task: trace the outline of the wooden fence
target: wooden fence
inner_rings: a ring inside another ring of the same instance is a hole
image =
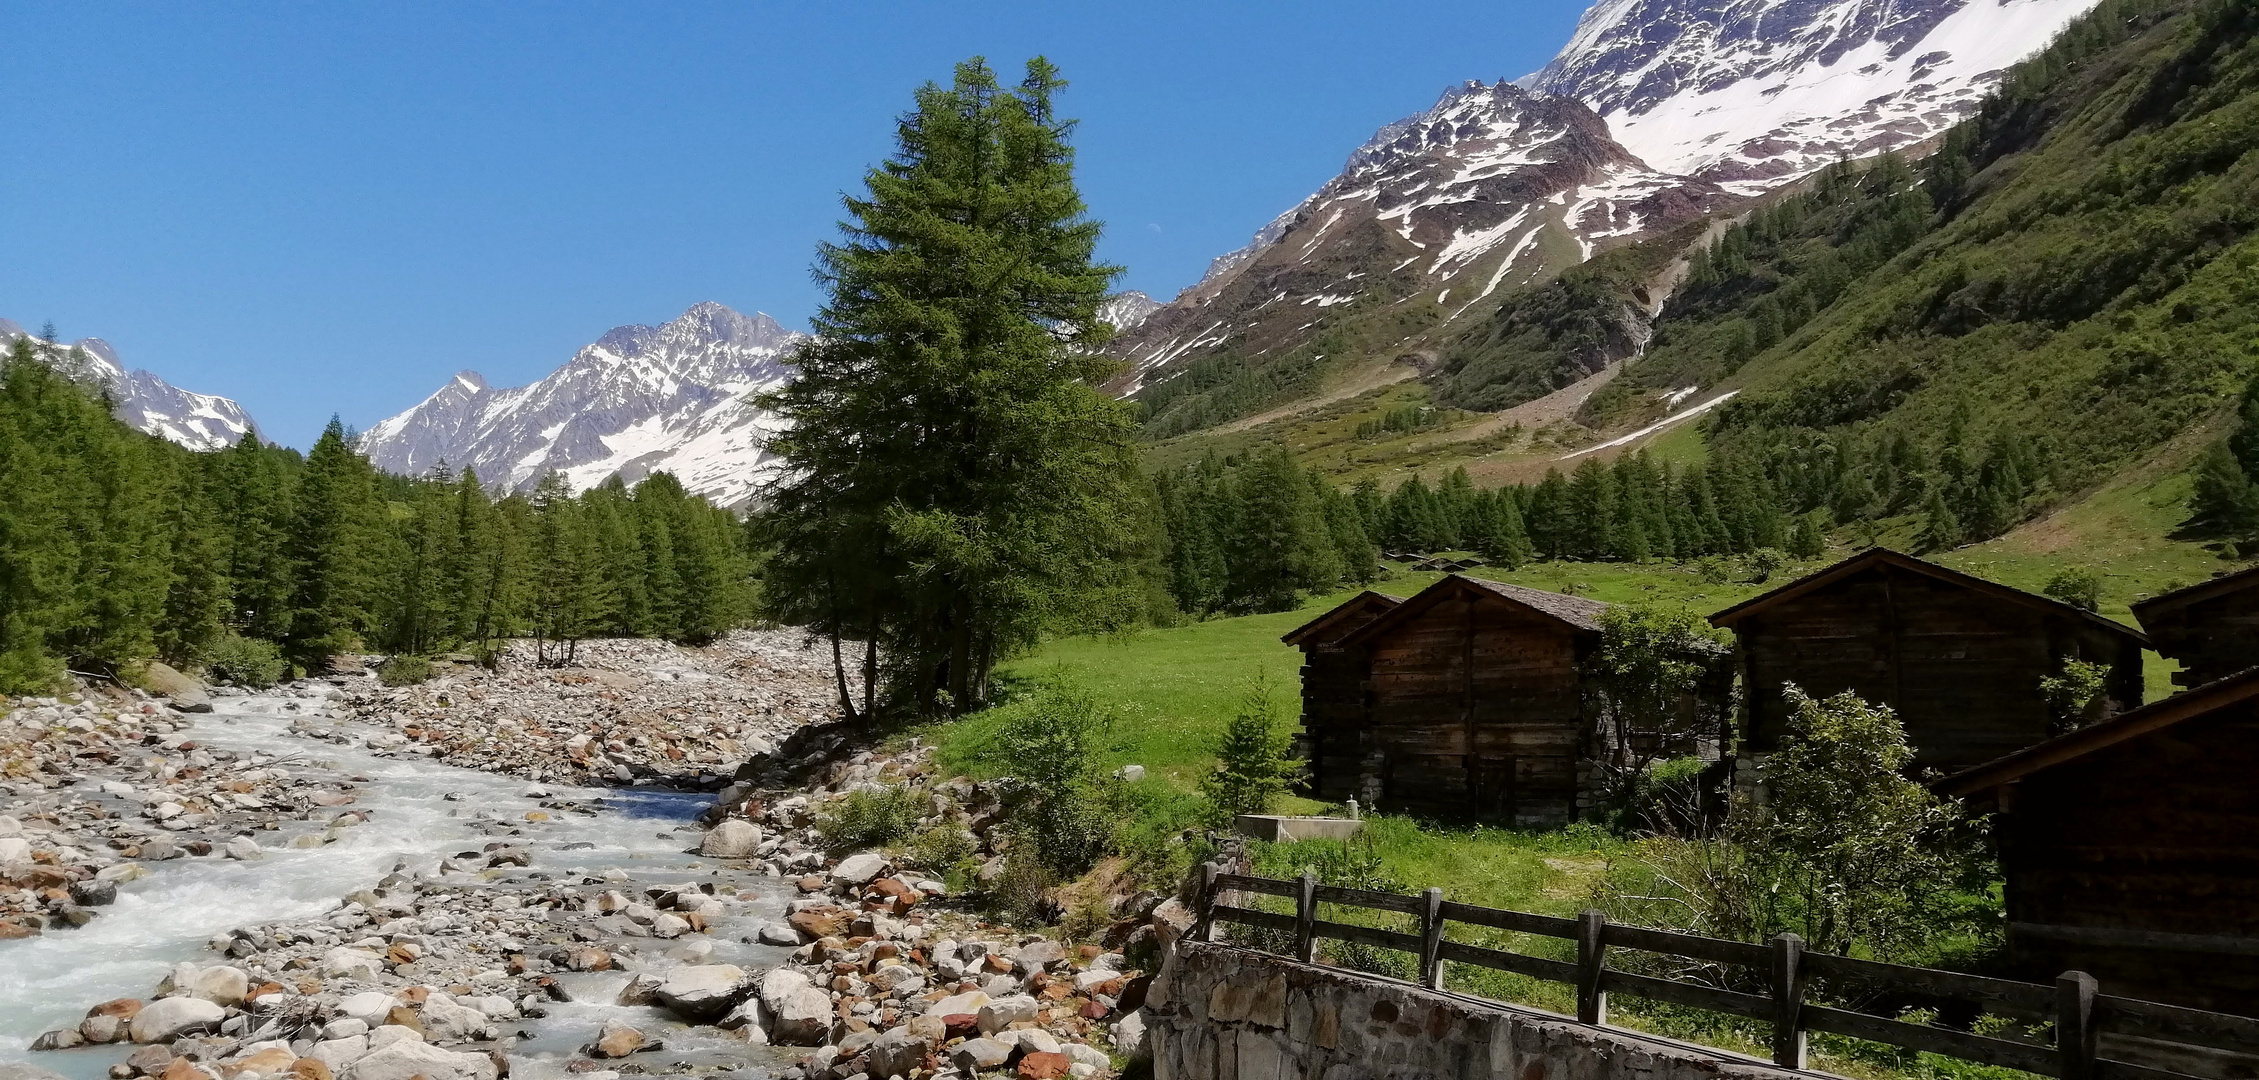
[[[2239,1070],[2193,1072],[2113,1059],[2099,1043],[2104,1034],[2170,1043],[2202,1055],[2259,1055],[2259,1020],[2100,994],[2091,975],[2067,971],[2051,986],[1806,952],[1798,935],[1784,934],[1763,945],[1620,925],[1589,909],[1574,919],[1471,906],[1444,900],[1440,888],[1415,896],[1319,885],[1310,872],[1295,881],[1227,874],[1205,864],[1194,939],[1203,941],[1218,920],[1293,935],[1295,959],[1314,963],[1317,940],[1334,940],[1402,951],[1417,956],[1420,984],[1441,990],[1445,963],[1464,963],[1574,986],[1579,1022],[1605,1024],[1610,994],[1617,993],[1767,1022],[1773,1026],[1772,1060],[1788,1068],[1806,1068],[1806,1033],[1820,1031],[2068,1080],[2161,1080],[2166,1077],[2248,1075]],[[2055,1027],[2055,1045],[2006,1039],[1853,1011],[1805,1000],[1813,978],[1833,978],[1933,998],[1971,1003],[1987,1013]],[[1745,968],[1766,993],[1749,993],[1614,969],[1607,963],[1612,948]],[[1450,923],[1575,941],[1574,963],[1476,946],[1445,938]],[[1320,904],[1404,914],[1418,919],[1418,934],[1317,918]],[[1294,915],[1220,902],[1235,892],[1282,897],[1295,903]]]

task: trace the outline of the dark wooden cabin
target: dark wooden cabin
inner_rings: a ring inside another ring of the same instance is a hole
[[[1887,549],[1875,548],[1712,616],[1711,623],[1734,630],[1745,701],[1741,730],[1744,756],[1769,754],[1785,731],[1788,708],[1781,687],[1788,682],[1819,698],[1847,691],[1896,710],[1915,752],[1915,768],[1955,772],[2047,740],[2057,719],[2039,684],[2073,659],[2106,665],[2112,713],[2140,703],[2144,636],[2132,628],[2043,596],[2014,589]]]
[[[1401,598],[1367,590],[1282,637],[1282,641],[1302,650],[1304,658],[1301,670],[1301,733],[1296,737],[1295,754],[1308,763],[1304,793],[1315,798],[1341,802],[1355,796],[1359,753],[1359,732],[1362,726],[1369,665],[1362,649],[1343,647],[1341,639],[1403,603]]]
[[[2097,978],[2102,993],[2259,1017],[2259,754],[2259,671],[2248,671],[2088,726],[1939,781],[1932,788],[1995,811],[2012,959],[2029,978],[2050,980],[2065,970],[2083,970]]]
[[[1356,796],[1370,806],[1498,817],[1524,824],[1563,824],[1576,814],[1580,789],[1579,751],[1586,725],[1582,669],[1600,643],[1604,603],[1453,574],[1340,639],[1340,647],[1361,651],[1370,674],[1358,738]]]
[[[2200,686],[2259,665],[2259,566],[2135,603],[2131,608],[2158,653],[2179,662],[2182,668],[2172,678],[2182,689]]]

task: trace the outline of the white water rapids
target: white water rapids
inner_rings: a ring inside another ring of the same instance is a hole
[[[134,1048],[129,1043],[31,1054],[27,1044],[47,1029],[74,1026],[94,1003],[120,997],[149,997],[173,963],[217,963],[206,942],[239,926],[315,919],[354,890],[370,887],[403,860],[420,872],[441,857],[484,847],[498,821],[522,830],[508,839],[533,853],[532,870],[577,883],[565,870],[623,868],[635,877],[631,888],[696,880],[730,881],[745,891],[767,882],[757,913],[722,919],[710,929],[712,961],[760,969],[779,963],[788,950],[745,943],[765,920],[782,917],[784,886],[686,854],[699,840],[691,820],[711,799],[695,793],[541,785],[411,757],[385,758],[362,748],[286,735],[293,718],[326,711],[320,697],[223,697],[183,735],[205,746],[270,757],[294,776],[357,778],[355,809],[370,818],[329,845],[306,849],[284,847],[297,832],[319,831],[320,822],[286,823],[282,831],[260,834],[264,859],[184,858],[145,864],[151,875],[120,887],[116,901],[86,926],[0,944],[0,1061],[24,1061],[82,1080],[97,1080]],[[510,1021],[504,1030],[528,1034],[510,1049],[516,1078],[562,1076],[564,1060],[615,1015],[666,1039],[664,1060],[736,1065],[773,1061],[768,1052],[722,1038],[717,1032],[692,1033],[657,1010],[609,1004],[630,976],[628,971],[558,975],[577,1000],[550,1006],[547,1019]],[[543,800],[526,796],[540,789],[551,798],[607,807],[596,815],[552,811],[550,823],[525,821]],[[650,970],[670,966],[659,954],[683,942],[642,941]],[[95,798],[98,780],[82,786]]]

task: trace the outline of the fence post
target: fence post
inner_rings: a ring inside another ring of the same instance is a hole
[[[1196,920],[1190,936],[1192,941],[1209,941],[1212,930],[1213,912],[1216,902],[1216,879],[1219,871],[1213,861],[1201,864],[1201,879],[1200,892],[1197,902]]]
[[[1444,923],[1440,910],[1442,902],[1442,889],[1431,886],[1423,893],[1422,929],[1421,983],[1432,989],[1441,989],[1443,982],[1440,952]]]
[[[1577,982],[1578,1020],[1582,1023],[1596,1025],[1606,1023],[1607,996],[1599,984],[1605,961],[1604,929],[1607,920],[1600,911],[1587,909],[1580,914],[1577,929]]]
[[[1802,965],[1803,941],[1797,934],[1783,932],[1772,940],[1773,958],[1771,977],[1771,990],[1774,1001],[1773,1061],[1785,1068],[1806,1069],[1806,1034],[1800,1022],[1806,977]]]
[[[2093,976],[2081,971],[2069,971],[2057,979],[2057,1045],[2060,1056],[2060,1080],[2092,1080],[2096,1074],[2097,1034],[2093,1021],[2097,984]]]
[[[1299,961],[1309,964],[1314,959],[1316,903],[1314,892],[1317,884],[1314,871],[1305,869],[1300,877],[1297,900],[1297,929],[1296,956]]]

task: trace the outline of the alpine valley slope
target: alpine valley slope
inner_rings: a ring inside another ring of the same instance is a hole
[[[790,353],[804,335],[787,330],[766,314],[746,316],[718,303],[705,302],[662,326],[628,325],[614,328],[548,376],[526,387],[492,389],[476,372],[464,371],[417,406],[371,426],[360,445],[377,467],[397,474],[420,475],[440,466],[474,469],[486,485],[507,490],[529,489],[551,470],[577,489],[593,486],[616,474],[631,483],[658,471],[671,472],[691,491],[729,508],[746,505],[776,465],[762,444],[779,426],[776,416],[753,405],[751,398],[791,379]]]
[[[80,383],[102,385],[111,396],[113,416],[138,430],[161,437],[192,450],[214,450],[234,445],[246,433],[257,429],[248,413],[233,399],[183,390],[145,370],[126,370],[112,347],[101,338],[84,338],[66,345],[44,343],[10,320],[0,318],[0,350],[11,348],[18,339],[31,338],[46,361]]]
[[[1205,277],[1110,346],[1129,369],[1111,388],[1147,403],[1149,437],[1179,435],[1315,394],[1329,377],[1376,364],[1403,363],[1426,375],[1441,371],[1452,338],[1511,295],[1612,248],[1686,229],[1690,241],[1706,217],[1734,211],[1838,158],[1868,156],[1922,145],[1968,115],[2013,62],[2039,50],[2095,0],[1600,0],[1553,63],[1520,81],[1454,86],[1428,111],[1387,126],[1350,156],[1341,175],[1257,233],[1251,245],[1216,259]],[[1455,396],[1496,408],[1527,400],[1636,352],[1673,279],[1658,267],[1656,281],[1607,346],[1585,370],[1547,372],[1502,394],[1461,386]]]

